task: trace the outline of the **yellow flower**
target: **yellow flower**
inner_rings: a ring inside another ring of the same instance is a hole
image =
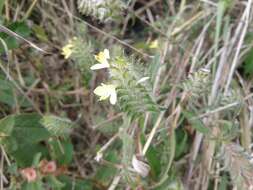
[[[117,102],[117,98],[116,87],[115,85],[107,85],[102,83],[100,87],[99,85],[94,91],[94,93],[98,96],[100,96],[100,101],[109,98],[111,104],[113,105]]]
[[[62,55],[64,55],[64,58],[67,59],[70,57],[73,52],[73,50],[74,44],[73,46],[72,41],[69,42],[69,43],[62,48]]]
[[[96,64],[89,68],[92,70],[95,70],[105,68],[109,68],[109,64],[108,59],[110,59],[109,51],[108,49],[104,49],[104,51],[103,52],[99,52],[99,54],[97,55],[95,55],[95,59],[100,63],[98,64]]]
[[[158,40],[157,39],[153,41],[152,41],[149,46],[150,49],[154,49],[158,48]]]

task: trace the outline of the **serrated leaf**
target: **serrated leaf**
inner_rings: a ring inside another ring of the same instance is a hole
[[[69,134],[69,133],[74,126],[74,125],[71,120],[67,119],[68,118],[63,118],[52,115],[46,115],[48,116],[43,116],[43,117],[40,122],[45,128],[46,129],[53,135],[59,136]]]
[[[190,122],[191,126],[192,127],[199,132],[204,134],[208,134],[210,132],[208,128],[204,126],[205,125],[201,122],[202,121],[196,118],[194,118],[195,116],[196,115],[191,112],[183,111],[183,115],[186,117],[189,122]]]

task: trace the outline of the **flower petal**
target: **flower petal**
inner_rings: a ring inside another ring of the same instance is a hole
[[[109,51],[108,49],[104,49],[104,51],[103,52],[99,52],[96,56],[95,54],[95,59],[100,63],[105,64],[109,64],[107,60],[108,59],[110,58]]]
[[[62,55],[64,55],[64,58],[67,59],[70,57],[73,51],[73,44],[69,44],[65,45],[62,49]]]
[[[21,173],[25,179],[29,182],[31,182],[36,181],[37,175],[36,170],[34,168],[30,167],[28,168],[23,169],[22,168]]]
[[[150,78],[151,77],[144,77],[140,79],[137,81],[137,84],[144,82]]]
[[[114,88],[114,91],[111,93],[110,98],[110,103],[113,105],[115,105],[117,101],[117,94]]]
[[[101,51],[98,55],[94,55],[94,56],[96,60],[96,61],[101,62]]]
[[[105,59],[110,59],[109,49],[108,51],[108,49],[104,49],[104,53],[103,51]]]
[[[100,96],[100,100],[102,100],[107,99],[110,95],[110,91],[107,90],[105,85],[103,83],[102,86],[98,86],[94,91],[94,93],[98,96]]]
[[[90,67],[91,70],[96,70],[105,68],[109,68],[109,64],[96,64]]]
[[[154,49],[158,48],[158,40],[157,39],[153,41],[152,41],[149,46],[150,49]]]
[[[103,157],[103,153],[101,152],[97,152],[96,157],[94,159],[98,162],[100,162]]]
[[[117,100],[116,87],[115,85],[107,85],[102,83],[101,85],[97,87],[94,91],[95,94],[100,97],[99,100],[104,100],[110,97],[110,103],[114,105],[117,101]]]

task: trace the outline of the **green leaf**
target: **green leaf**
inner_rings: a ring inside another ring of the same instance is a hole
[[[0,91],[0,102],[8,105],[11,107],[14,107],[15,106],[14,95],[13,97],[13,92],[11,91],[7,92],[9,91]]]
[[[13,130],[13,129],[15,122],[14,118],[11,114],[11,116],[8,116],[0,120],[0,143],[3,137],[4,139],[6,136],[10,136]]]
[[[62,190],[62,188],[66,185],[64,183],[59,180],[54,176],[50,175],[51,176],[47,176],[47,181],[52,189],[55,190]]]
[[[2,77],[0,77],[0,102],[5,104],[11,107],[12,108],[16,106],[17,103],[21,108],[24,107],[30,107],[31,105],[24,96],[20,95],[17,95],[19,94],[15,92],[15,88],[11,82],[5,79],[2,79]]]
[[[248,52],[244,61],[244,65],[243,66],[244,70],[244,74],[247,75],[251,75],[252,77],[253,71],[253,48],[250,48],[252,49]]]
[[[226,190],[229,184],[229,180],[227,175],[225,174],[224,174],[220,177],[221,183],[220,181],[219,188],[217,189],[222,190]]]
[[[36,25],[31,29],[35,32],[34,33],[39,40],[43,42],[48,42],[48,36],[47,36],[45,31],[44,28],[40,27],[42,26]]]
[[[177,142],[177,146],[175,154],[175,158],[178,159],[186,150],[188,145],[187,142],[188,137],[186,132],[182,130],[178,131],[180,130],[176,130]]]
[[[25,37],[29,37],[31,33],[31,30],[25,22],[13,22],[7,27],[11,30],[19,35],[20,35],[25,38]]]
[[[182,182],[181,181],[176,179],[172,180],[173,179],[167,179],[162,185],[154,189],[157,190],[183,190],[185,189]]]
[[[35,155],[41,152],[45,156],[47,152],[46,147],[39,142],[46,140],[51,136],[49,132],[44,128],[43,128],[39,122],[41,118],[41,116],[37,114],[22,114],[18,115],[12,115],[5,118],[0,121],[0,127],[5,126],[1,128],[9,133],[7,137],[2,139],[1,143],[5,148],[8,154],[14,158],[18,164],[18,166],[31,166]],[[9,124],[10,128],[6,128]]]
[[[18,172],[18,168],[16,163],[10,163],[12,164],[8,166],[7,172],[11,174],[12,175],[16,175]]]
[[[251,31],[247,32],[246,36],[245,37],[245,41],[248,45],[249,44],[252,42],[253,38],[253,32],[249,32]]]
[[[191,126],[192,127],[199,132],[207,135],[210,132],[208,128],[204,126],[204,125],[201,120],[200,120],[196,118],[193,117],[196,117],[195,114],[194,114],[191,112],[183,111],[183,114],[189,122],[190,122]]]
[[[157,75],[157,73],[160,67],[161,67],[161,63],[160,58],[161,56],[158,54],[157,53],[154,57],[147,66],[148,66],[148,73],[150,73],[150,79],[152,83],[153,85],[155,80],[155,79]]]
[[[39,152],[34,155],[34,156],[32,165],[36,167],[39,166],[40,161],[42,154],[43,153]]]
[[[95,177],[99,182],[105,186],[108,186],[112,179],[115,175],[117,171],[117,169],[116,168],[109,165],[106,165],[99,167],[99,169],[98,169]],[[115,151],[109,151],[107,155],[105,156],[105,160],[110,161],[108,162],[116,163],[118,159],[117,152]]]
[[[151,173],[156,177],[158,177],[161,171],[161,164],[159,158],[159,152],[151,145],[148,150],[146,156],[148,160],[148,162],[151,167]]]
[[[49,141],[49,144],[51,148],[50,154],[53,159],[58,161],[57,162],[61,165],[66,165],[71,163],[73,156],[73,146],[70,140],[65,139],[60,141],[61,140],[55,139],[53,139]]]
[[[27,24],[24,22],[14,22],[7,26],[12,32],[14,32],[19,35],[25,38],[29,37],[31,33],[31,31]],[[14,37],[9,35],[9,34],[2,32],[0,32],[0,38],[4,40],[9,50],[14,49],[19,47],[19,41]],[[5,49],[2,43],[0,43],[0,53],[6,52],[5,51]]]
[[[8,153],[16,151],[18,148],[18,144],[16,140],[16,139],[11,136],[6,136],[6,137],[1,139],[1,143],[7,151]]]
[[[33,182],[29,182],[31,183],[26,182],[22,185],[21,190],[44,190],[43,185],[44,184],[40,181],[37,181]]]
[[[17,140],[18,145],[21,146],[25,144],[31,144],[40,142],[40,141],[48,139],[50,136],[49,132],[44,128],[43,128],[39,122],[41,118],[41,116],[37,114],[21,114],[19,115],[14,115],[8,116],[0,121],[0,132],[10,136],[8,139],[12,139],[11,138],[15,139],[16,142]]]
[[[86,180],[82,180],[71,178],[67,176],[59,176],[58,179],[64,184],[66,185],[61,189],[64,190],[71,190],[69,189],[74,190],[93,190],[92,183],[90,181]]]
[[[2,17],[2,13],[5,2],[5,0],[1,0],[0,3],[0,17]]]
[[[33,165],[34,159],[38,153],[44,155],[41,157],[46,157],[47,155],[47,148],[44,146],[40,144],[25,144],[27,145],[19,146],[18,145],[18,149],[16,151],[12,152],[8,152],[15,160],[17,163],[19,167],[28,167],[32,165]]]
[[[69,134],[69,133],[74,126],[75,128],[75,126],[72,122],[72,121],[66,118],[63,118],[52,115],[46,115],[48,116],[43,116],[43,117],[40,122],[52,135],[59,136],[65,135]]]
[[[46,140],[51,136],[50,134],[40,123],[41,116],[37,114],[21,114],[15,116],[15,127],[12,134],[16,139],[19,143],[24,144],[31,144],[40,142],[44,140]]]

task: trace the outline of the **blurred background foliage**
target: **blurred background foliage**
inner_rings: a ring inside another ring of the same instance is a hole
[[[43,190],[41,189],[66,190],[121,189],[128,190],[132,189],[181,190],[185,189],[208,190],[253,189],[253,169],[251,152],[253,117],[252,81],[253,77],[253,0],[99,0],[3,0],[0,3],[0,131],[0,189]],[[116,105],[110,105],[108,101],[100,101],[92,91],[102,83],[116,85],[117,101]],[[108,48],[110,55],[110,68],[94,71],[89,68],[98,62],[94,56]],[[64,51],[64,46],[68,52],[68,57]]]

